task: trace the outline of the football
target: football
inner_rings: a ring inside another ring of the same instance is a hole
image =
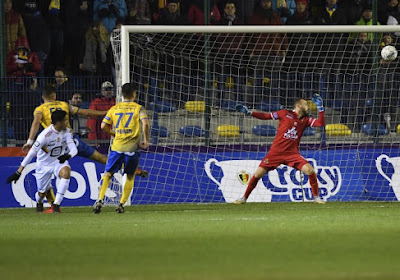
[[[396,48],[392,46],[386,46],[382,49],[381,54],[382,58],[386,61],[392,61],[397,58],[397,53],[398,55]]]

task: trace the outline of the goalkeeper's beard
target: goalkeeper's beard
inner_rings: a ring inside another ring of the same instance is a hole
[[[309,115],[309,111],[304,109],[301,110],[302,116],[303,117],[308,117]]]

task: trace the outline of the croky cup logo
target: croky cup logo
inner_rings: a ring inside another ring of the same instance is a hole
[[[312,201],[313,197],[310,185],[307,176],[302,176],[299,171],[291,167],[281,165],[276,169],[267,173],[265,181],[260,180],[248,199],[247,202],[271,202],[274,195],[274,200],[291,201],[297,202],[302,201]],[[226,202],[233,202],[244,194],[249,180],[260,164],[260,160],[236,160],[222,161],[212,158],[205,163],[205,172],[212,181],[217,184],[223,195]],[[319,166],[314,158],[307,159],[316,171],[319,185],[320,195],[326,199],[336,195],[340,189],[342,184],[342,175],[338,166]],[[217,169],[222,169],[223,176],[219,180],[213,175]]]

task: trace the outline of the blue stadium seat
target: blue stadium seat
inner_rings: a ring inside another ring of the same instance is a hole
[[[156,136],[166,138],[168,137],[170,133],[169,132],[167,128],[163,126],[159,126],[158,128],[152,127],[151,129],[151,133],[150,131],[151,136]]]
[[[275,127],[272,125],[255,125],[252,130],[252,133],[256,135],[263,136],[275,136],[277,131]]]
[[[372,136],[375,135],[376,131],[376,129],[372,123],[367,123],[362,126],[362,131],[364,134]],[[377,134],[380,135],[384,135],[389,134],[389,132],[384,124],[379,124],[377,130]]]
[[[265,112],[269,112],[276,111],[280,110],[284,108],[282,104],[278,103],[280,102],[276,100],[272,100],[270,101],[261,101],[261,103],[257,106],[257,110],[258,109]]]
[[[312,136],[316,134],[314,133],[316,133],[314,128],[312,127],[307,127],[304,132],[303,135],[304,136]]]
[[[236,105],[239,104],[243,105],[243,103],[232,100],[226,100],[224,101],[223,101],[221,105],[221,109],[226,110],[224,111],[235,112],[236,110]]]
[[[176,109],[176,107],[171,103],[167,101],[158,101],[157,103],[156,101],[156,106],[154,102],[151,102],[149,105],[149,109],[152,110],[157,110],[157,112],[163,113],[174,112]]]
[[[180,128],[179,133],[185,136],[186,137],[204,137],[205,135],[205,131],[199,126],[195,126],[187,125],[189,126],[184,126]]]

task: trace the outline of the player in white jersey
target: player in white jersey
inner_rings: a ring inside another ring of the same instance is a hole
[[[76,155],[78,151],[73,140],[72,134],[68,128],[69,120],[65,111],[61,110],[55,110],[51,115],[51,125],[42,131],[37,138],[34,144],[16,172],[7,178],[7,183],[16,182],[20,177],[22,171],[31,161],[37,155],[37,166],[35,175],[37,184],[38,191],[36,195],[37,206],[36,207],[37,212],[43,212],[43,201],[46,194],[51,188],[51,180],[54,175],[60,179],[60,183],[57,187],[57,192],[53,207],[53,213],[60,213],[59,206],[69,185],[71,169],[69,164],[68,159]],[[68,147],[69,152],[66,153]]]

